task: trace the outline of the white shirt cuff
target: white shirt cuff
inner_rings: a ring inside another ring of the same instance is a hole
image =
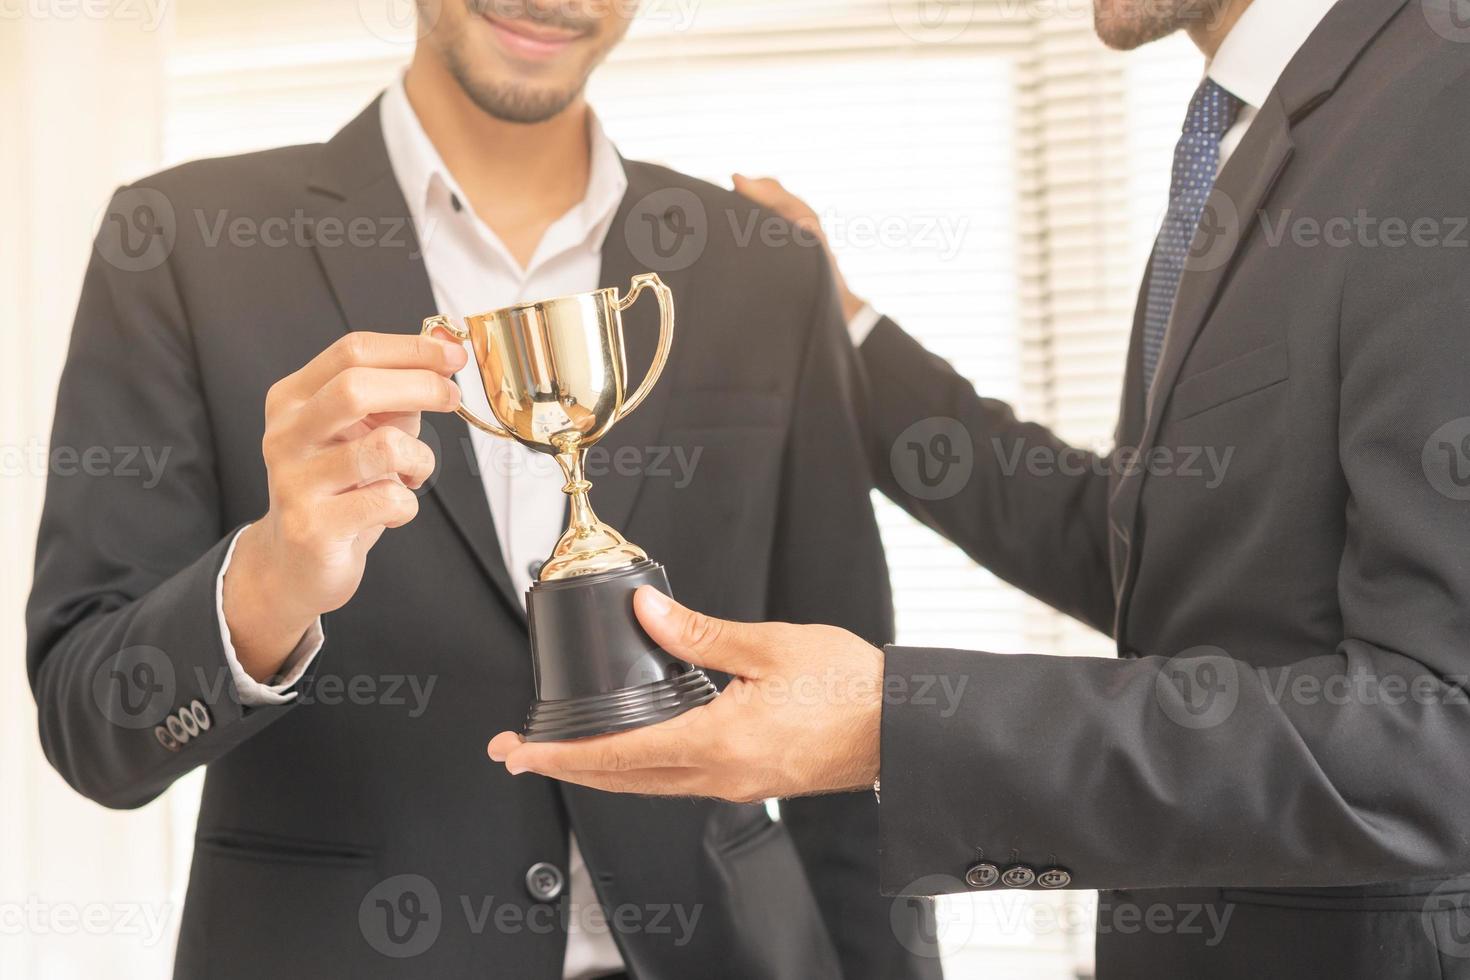
[[[848,330],[854,347],[860,347],[874,327],[878,324],[882,317],[871,305],[865,303],[861,308],[848,322]]]
[[[324,644],[324,633],[320,616],[309,627],[282,666],[280,683],[265,684],[250,677],[241,665],[231,639],[223,608],[223,584],[239,539],[238,531],[230,543],[217,579],[215,593],[217,619],[224,652],[241,704],[250,707],[284,704],[294,699],[298,692],[292,689],[301,678]]]

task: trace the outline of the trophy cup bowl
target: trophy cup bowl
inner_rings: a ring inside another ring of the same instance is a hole
[[[664,652],[644,633],[633,612],[632,593],[645,584],[671,595],[665,568],[592,512],[584,469],[585,451],[642,403],[666,365],[674,326],[673,295],[656,274],[635,275],[625,297],[613,287],[466,316],[463,329],[441,314],[423,321],[424,335],[440,328],[471,347],[495,421],[484,420],[462,406],[456,413],[478,429],[555,457],[565,477],[570,521],[526,596],[536,692],[523,732],[529,741],[557,741],[610,733],[657,723],[711,700],[718,691],[703,671]],[[661,314],[659,344],[646,378],[629,394],[621,315],[646,288],[655,291]]]

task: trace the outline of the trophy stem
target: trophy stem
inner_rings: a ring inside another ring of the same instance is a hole
[[[579,446],[559,453],[555,457],[566,479],[563,491],[569,497],[571,529],[582,532],[592,532],[600,523],[592,509],[588,493],[592,485],[585,477],[585,450]]]
[[[568,495],[570,506],[570,523],[537,578],[544,582],[620,569],[647,561],[647,552],[628,541],[616,530],[600,521],[592,509],[588,496],[591,485],[584,473],[584,449],[576,432],[552,437],[557,451],[555,457],[566,479],[563,491]]]

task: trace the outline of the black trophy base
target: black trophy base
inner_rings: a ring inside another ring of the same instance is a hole
[[[712,700],[718,691],[702,670],[669,655],[653,642],[638,623],[633,608],[633,592],[644,584],[671,594],[663,565],[647,560],[622,569],[531,585],[527,598],[537,698],[528,715],[523,734],[528,741],[559,741],[612,733],[659,723]]]

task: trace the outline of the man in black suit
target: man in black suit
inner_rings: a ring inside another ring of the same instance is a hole
[[[115,196],[84,285],[52,435],[57,447],[140,447],[167,454],[161,478],[144,482],[91,469],[50,480],[29,613],[29,665],[46,756],[79,792],[111,808],[141,807],[194,767],[208,765],[176,966],[179,978],[288,976],[723,977],[938,977],[925,906],[877,896],[877,808],[869,793],[788,802],[774,823],[763,805],[631,799],[539,780],[514,780],[483,758],[483,732],[519,723],[534,695],[522,594],[565,523],[562,480],[546,460],[476,440],[450,410],[485,398],[459,345],[416,337],[426,314],[461,315],[662,273],[679,309],[671,360],[648,400],[589,455],[597,511],[664,562],[677,592],[733,618],[776,617],[841,624],[877,644],[891,638],[892,610],[858,424],[849,410],[856,369],[829,270],[818,251],[737,240],[756,210],[735,195],[658,167],[621,160],[581,96],[587,75],[628,27],[624,5],[500,5],[452,0],[423,9],[425,31],[405,77],[329,142],[189,164],[133,184]],[[632,378],[648,370],[659,328],[650,308],[626,313]]]
[[[1125,4],[1101,1],[1097,20],[1104,38],[1127,47],[1185,26],[1211,59],[1176,150],[1171,204],[1140,296],[1114,452],[1100,455],[1073,448],[988,398],[897,328],[848,302],[860,340],[875,469],[886,493],[1006,580],[1116,638],[1119,659],[1018,656],[869,645],[832,629],[724,623],[639,595],[643,623],[673,651],[742,676],[724,696],[670,731],[653,730],[546,749],[499,735],[491,750],[511,766],[606,788],[744,798],[881,784],[883,890],[889,893],[1071,887],[1101,889],[1097,961],[1101,978],[1470,977],[1470,781],[1462,777],[1470,750],[1470,520],[1470,234],[1470,196],[1460,175],[1469,149],[1470,35],[1449,4],[1387,0]],[[853,696],[799,719],[759,695],[804,673],[843,677]],[[802,213],[775,185],[747,184],[771,205]],[[947,458],[970,470],[944,489],[934,482]],[[937,684],[965,692],[958,710],[933,695]]]

